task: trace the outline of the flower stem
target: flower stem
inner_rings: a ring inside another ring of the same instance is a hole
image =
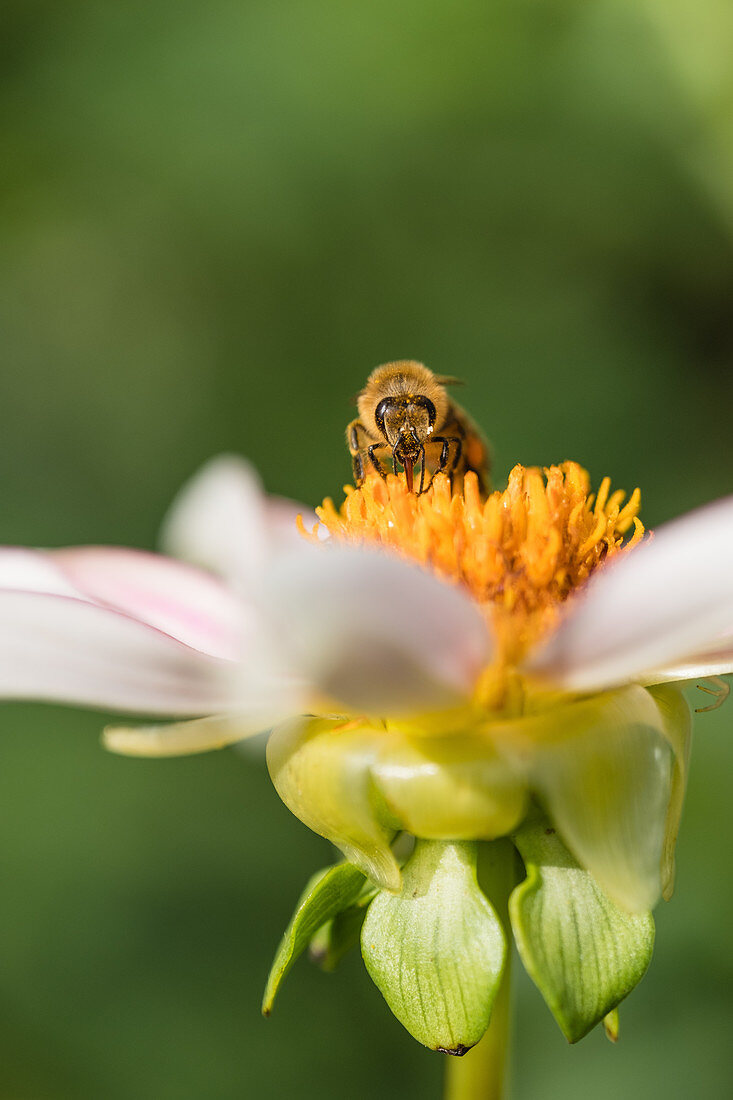
[[[479,845],[478,877],[480,885],[494,907],[504,927],[507,944],[506,962],[499,991],[493,1007],[490,1025],[480,1042],[462,1057],[449,1057],[447,1063],[444,1100],[503,1100],[510,1035],[511,937],[508,913],[508,898],[517,881],[517,858],[513,845],[505,839]]]

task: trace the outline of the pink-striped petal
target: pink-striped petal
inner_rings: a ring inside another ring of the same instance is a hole
[[[267,575],[264,595],[279,644],[297,669],[321,692],[354,710],[375,714],[403,714],[450,705],[469,694],[481,669],[491,658],[493,645],[486,622],[475,603],[458,587],[447,584],[418,566],[383,552],[360,548],[328,545],[306,548],[281,559]]]
[[[726,646],[716,652],[717,643],[733,621],[733,566],[729,549],[733,543],[733,496],[701,509],[660,528],[653,539],[599,572],[571,606],[559,627],[529,663],[530,670],[561,687],[572,690],[591,691],[636,680],[647,683],[672,677],[662,675],[664,669],[680,672],[679,678],[733,670],[733,659],[729,661],[730,648]]]
[[[220,581],[206,572],[165,556],[117,547],[81,547],[48,552],[48,560],[73,587],[90,601],[112,607],[179,639],[187,645],[213,656],[233,659],[241,654],[252,626],[243,603]]]
[[[216,713],[227,709],[231,701],[231,663],[190,648],[177,639],[119,612],[72,597],[6,590],[0,592],[0,697],[54,701],[146,714],[189,715]]]

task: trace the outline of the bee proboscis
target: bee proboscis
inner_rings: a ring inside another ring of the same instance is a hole
[[[352,459],[354,477],[357,487],[363,482],[370,467],[384,479],[389,471],[384,461],[390,462],[392,471],[397,473],[400,466],[404,472],[408,491],[423,493],[437,473],[447,473],[454,486],[470,470],[477,475],[481,492],[488,492],[489,456],[488,445],[470,417],[447,393],[446,386],[457,381],[433,373],[421,363],[410,360],[400,360],[379,366],[372,372],[357,399],[359,416],[347,427],[347,440]]]

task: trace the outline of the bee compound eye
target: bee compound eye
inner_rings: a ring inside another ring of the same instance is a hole
[[[375,421],[378,428],[386,438],[388,434],[385,419],[393,414],[395,409],[395,403],[392,398],[388,397],[380,400],[375,409]]]
[[[419,407],[427,415],[427,430],[431,432],[434,425],[435,425],[437,413],[435,404],[426,396],[422,395],[416,399],[416,403]]]

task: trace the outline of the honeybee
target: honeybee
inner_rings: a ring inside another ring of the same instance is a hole
[[[436,473],[447,472],[453,484],[470,470],[476,473],[482,493],[488,493],[489,457],[488,446],[477,427],[463,409],[450,399],[445,387],[457,380],[436,375],[418,361],[402,360],[380,365],[372,372],[357,399],[359,416],[349,424],[346,432],[356,487],[362,483],[370,466],[384,479],[389,471],[378,452],[390,451],[391,470],[397,474],[398,466],[403,468],[408,491],[421,493],[430,485]],[[420,470],[416,488],[416,469],[419,465]]]

